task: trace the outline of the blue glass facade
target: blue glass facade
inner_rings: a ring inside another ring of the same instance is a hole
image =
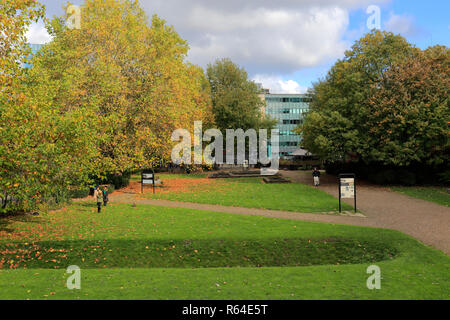
[[[294,131],[303,122],[305,114],[309,111],[310,98],[306,95],[302,94],[265,94],[266,107],[265,111],[267,117],[278,120],[278,124],[276,128],[280,130],[280,154],[281,158],[289,159],[291,153],[297,150],[302,139],[301,135],[295,134]]]

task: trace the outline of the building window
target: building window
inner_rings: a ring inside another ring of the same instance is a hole
[[[281,142],[280,145],[282,147],[295,147],[299,144],[296,142]]]

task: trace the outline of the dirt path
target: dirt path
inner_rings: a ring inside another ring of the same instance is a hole
[[[194,210],[204,210],[208,211],[287,219],[329,223],[349,225],[365,226],[394,229],[408,234],[425,243],[443,251],[450,256],[450,209],[444,206],[413,198],[393,192],[386,188],[378,187],[362,183],[358,185],[358,207],[366,217],[356,216],[344,216],[310,213],[300,213],[284,211],[245,208],[161,200],[142,199],[131,193],[120,193],[111,195],[111,200],[116,202],[142,204],[169,207],[184,208]],[[312,177],[309,172],[291,171],[282,171],[282,174],[294,181],[312,185]],[[338,196],[337,182],[335,177],[326,176],[322,178],[320,189],[336,197]]]
[[[426,201],[414,198],[394,192],[387,188],[372,185],[362,182],[357,185],[357,193],[358,207],[367,217],[365,224],[369,226],[393,229],[406,233],[425,243],[441,250],[450,255],[450,208]],[[336,177],[332,177],[325,175],[322,179],[320,189],[338,198],[338,187]],[[312,180],[311,173],[307,172],[293,171],[283,171],[282,174],[293,181],[308,184],[312,184]],[[353,204],[351,200],[347,203]]]
[[[195,210],[203,210],[207,211],[227,213],[270,217],[297,220],[302,220],[334,223],[354,225],[361,223],[361,225],[367,225],[362,221],[367,219],[362,216],[350,216],[344,215],[340,216],[336,215],[315,213],[301,213],[286,211],[259,209],[227,206],[193,203],[173,201],[163,200],[145,199],[139,198],[132,194],[123,194],[111,195],[111,201],[120,203],[143,204],[166,207],[183,208]]]

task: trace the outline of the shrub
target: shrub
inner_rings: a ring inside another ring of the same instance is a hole
[[[129,186],[131,178],[131,173],[127,172],[125,172],[120,175],[116,174],[108,174],[106,179],[100,184],[105,185],[110,185],[114,186],[114,190],[116,190],[127,187]]]
[[[381,172],[376,172],[374,173],[370,173],[368,177],[369,181],[376,184],[384,184],[385,178],[384,174]]]
[[[400,169],[398,173],[398,182],[402,184],[402,185],[411,186],[416,184],[416,174],[407,170],[403,169]]]
[[[203,172],[203,170],[201,166],[195,165],[186,165],[185,164],[184,169],[187,174],[192,174],[199,173]]]
[[[375,172],[370,173],[368,176],[369,181],[373,182],[373,183],[382,185],[387,184],[394,184],[396,181],[396,173],[395,171],[391,169],[386,169],[388,170],[382,170]]]
[[[211,171],[215,170],[214,169],[214,165],[208,164],[203,164],[202,166],[202,170],[206,172]]]
[[[90,191],[88,187],[84,188],[80,187],[76,188],[74,188],[69,190],[69,197],[72,199],[79,199],[88,197],[90,193]]]
[[[390,169],[382,171],[382,174],[384,181],[383,183],[386,184],[393,184],[395,183],[397,179],[397,175],[396,171],[392,169]]]
[[[438,173],[439,178],[439,182],[440,182],[446,185],[450,185],[450,170],[445,170],[445,171],[439,174]]]

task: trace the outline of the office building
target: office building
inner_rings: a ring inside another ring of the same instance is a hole
[[[305,115],[309,110],[309,105],[311,100],[306,94],[272,94],[265,92],[264,97],[266,104],[265,112],[266,116],[279,121],[276,127],[280,132],[280,157],[283,159],[289,159],[293,158],[292,153],[299,149],[302,139],[301,135],[296,134],[295,130],[299,125],[303,123]]]

